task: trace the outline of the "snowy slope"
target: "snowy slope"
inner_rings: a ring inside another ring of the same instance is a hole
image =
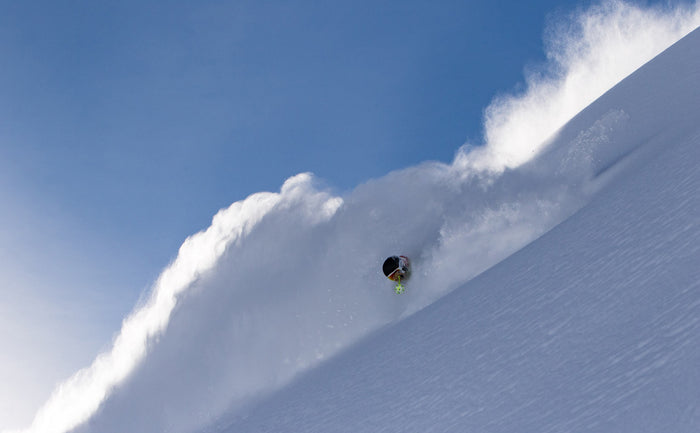
[[[568,124],[543,156],[529,165],[528,170],[550,170],[558,164],[562,172],[581,169],[571,161],[586,161],[593,174],[584,187],[596,192],[587,205],[536,241],[441,300],[361,342],[240,417],[219,420],[209,431],[240,432],[618,432],[700,432],[700,71],[700,30],[695,31],[607,93]]]
[[[350,430],[446,430],[454,423],[484,431],[512,431],[517,423],[528,423],[533,429],[560,428],[569,420],[579,428],[581,412],[602,420],[616,404],[628,405],[633,415],[644,404],[659,370],[674,365],[690,386],[697,385],[689,366],[693,356],[694,310],[693,267],[679,258],[698,261],[692,250],[697,233],[693,170],[698,119],[698,31],[636,73],[582,112],[591,100],[700,24],[700,8],[662,12],[610,1],[581,15],[580,31],[562,35],[562,50],[547,53],[556,60],[551,78],[530,82],[524,94],[500,99],[487,110],[486,144],[473,148],[465,145],[452,164],[428,162],[372,180],[340,198],[305,173],[288,179],[278,193],[257,193],[218,212],[209,228],[188,238],[171,264],[124,323],[112,346],[91,364],[59,385],[25,432],[149,432],[244,431],[277,431]],[[652,310],[661,303],[660,295],[684,290],[689,302],[661,304],[676,310],[678,324],[670,327],[668,345],[690,343],[665,358],[658,358],[661,342],[639,338],[646,316],[663,324]],[[380,271],[384,256],[397,253],[409,254],[415,267],[406,296],[397,297]],[[470,280],[540,237],[535,243],[465,286]],[[679,398],[695,403],[689,387]],[[541,140],[557,131],[544,152]],[[670,212],[669,218],[649,212]],[[429,305],[456,289],[447,299]],[[526,416],[527,405],[537,409]]]

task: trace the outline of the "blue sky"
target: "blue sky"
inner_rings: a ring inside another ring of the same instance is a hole
[[[120,321],[176,253],[184,238],[208,226],[215,211],[260,190],[277,191],[287,177],[310,170],[340,194],[371,178],[428,160],[450,161],[464,141],[481,142],[482,111],[497,94],[523,88],[523,69],[534,68],[545,60],[542,41],[547,22],[590,3],[571,1],[436,1],[270,2],[265,1],[135,2],[0,2],[0,8],[0,203],[0,269],[5,277],[0,289],[0,338],[5,348],[4,371],[18,373],[34,366],[34,381],[55,381],[88,363],[118,329]],[[36,372],[42,357],[59,357],[53,368]]]
[[[4,252],[14,268],[67,288],[81,298],[86,290],[127,292],[128,306],[175,253],[183,238],[207,226],[215,211],[260,190],[277,190],[286,177],[309,170],[341,192],[373,177],[426,160],[448,161],[465,140],[479,141],[482,111],[496,93],[513,89],[522,78],[523,67],[542,61],[542,34],[547,15],[570,12],[578,2],[470,2],[458,1],[356,2],[100,2],[76,1],[72,2],[3,2],[0,24],[3,67],[0,71],[0,118],[0,189],[3,195]],[[17,289],[33,291],[20,279]],[[51,293],[61,299],[73,293]]]

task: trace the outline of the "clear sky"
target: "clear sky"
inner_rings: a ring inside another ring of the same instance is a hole
[[[28,399],[39,405],[55,382],[88,363],[118,329],[120,321],[176,253],[184,238],[208,226],[215,211],[260,190],[278,190],[285,179],[299,172],[312,171],[338,193],[390,171],[429,160],[450,161],[460,144],[481,141],[482,111],[497,94],[523,88],[523,69],[534,68],[544,60],[542,37],[547,23],[591,2],[546,0],[538,1],[252,1],[0,2],[0,273],[0,379],[28,389]],[[0,397],[0,409],[16,408]]]

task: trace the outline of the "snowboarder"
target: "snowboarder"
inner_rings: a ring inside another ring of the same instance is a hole
[[[397,294],[401,294],[405,291],[404,287],[401,283],[401,279],[407,279],[410,271],[410,262],[408,258],[402,255],[403,256],[392,256],[386,259],[383,265],[383,272],[389,279],[396,282],[395,291]]]

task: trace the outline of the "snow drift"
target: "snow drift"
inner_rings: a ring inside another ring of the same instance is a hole
[[[574,127],[561,129],[566,121],[643,63],[700,24],[699,8],[666,10],[644,9],[617,2],[595,7],[570,21],[570,28],[553,39],[566,42],[550,45],[551,69],[529,78],[525,94],[498,98],[486,113],[486,144],[461,148],[453,164],[427,163],[368,182],[343,198],[334,196],[308,173],[289,178],[279,193],[258,193],[218,213],[209,229],[186,240],[174,262],[163,272],[147,301],[126,318],[111,350],[97,357],[94,363],[62,384],[38,414],[28,432],[101,431],[195,431],[226,414],[234,414],[381,327],[411,315],[512,254],[581,208],[614,172],[615,163],[658,132],[653,124],[638,124],[637,107],[605,106],[604,112],[589,110],[579,117]],[[413,259],[414,272],[406,297],[396,298],[380,271],[381,262],[387,255],[403,252]],[[634,126],[628,149],[611,146]],[[562,146],[547,147],[556,133]],[[610,68],[611,56],[619,67]],[[546,149],[538,160],[526,164]]]

